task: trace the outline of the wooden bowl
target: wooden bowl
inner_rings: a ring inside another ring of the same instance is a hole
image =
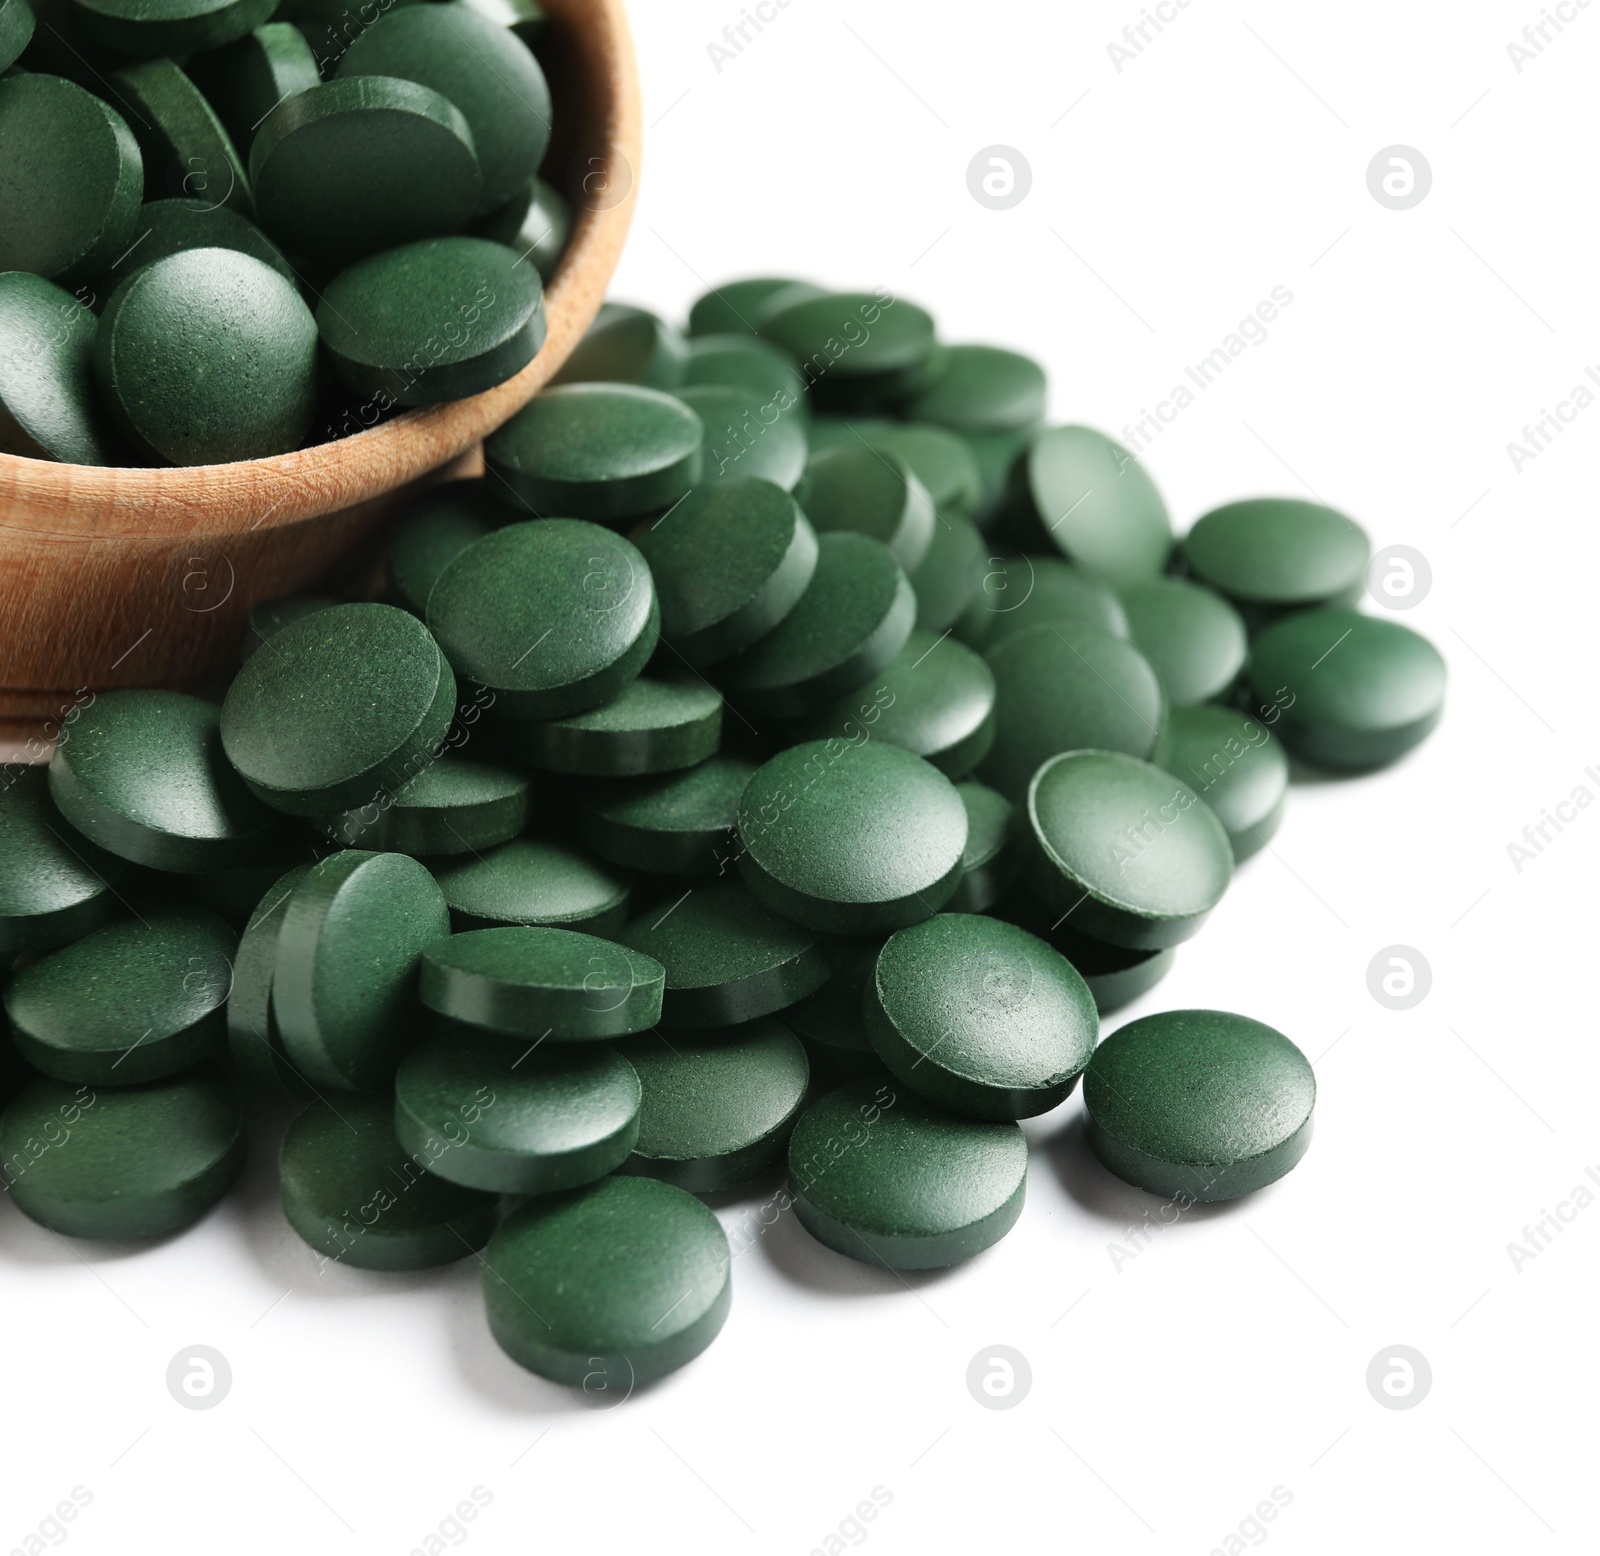
[[[430,475],[463,456],[527,402],[560,366],[595,315],[616,265],[633,210],[641,139],[638,82],[622,0],[541,0],[551,20],[552,48],[541,48],[555,101],[553,144],[543,172],[574,200],[572,240],[546,291],[548,338],[535,360],[512,380],[468,400],[406,413],[364,432],[286,455],[222,465],[159,469],[79,467],[0,454],[0,733],[17,737],[49,726],[89,692],[125,686],[195,687],[229,663],[251,605],[313,585],[347,560]]]

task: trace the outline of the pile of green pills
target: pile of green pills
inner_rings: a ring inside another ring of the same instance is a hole
[[[498,6],[474,0],[362,8],[330,26],[317,8],[268,0],[65,0],[36,23],[31,0],[0,4],[0,453],[90,465],[202,465],[275,455],[363,430],[398,408],[429,406],[474,395],[514,376],[536,356],[546,338],[543,283],[561,256],[572,220],[567,198],[542,175],[551,139],[551,91],[538,55],[546,34],[531,0]]]
[[[774,1194],[820,1246],[895,1271],[951,1266],[998,1242],[1022,1215],[1030,1149],[1020,1121],[1050,1113],[1081,1083],[1089,1148],[1118,1179],[1182,1203],[1247,1195],[1292,1170],[1310,1144],[1316,1080],[1293,1041],[1246,1015],[1204,1009],[1149,1013],[1100,1039],[1103,1018],[1153,990],[1284,815],[1292,762],[1352,772],[1396,761],[1439,720],[1445,669],[1424,638],[1354,606],[1369,560],[1366,535],[1331,508],[1277,499],[1228,504],[1176,539],[1159,492],[1135,459],[1089,427],[1044,427],[1044,375],[1024,355],[940,341],[926,312],[898,298],[768,278],[727,285],[696,302],[685,334],[640,308],[608,308],[556,384],[488,440],[486,478],[435,486],[393,525],[384,600],[261,603],[221,706],[173,691],[108,692],[78,711],[46,771],[25,768],[0,790],[0,940],[10,1034],[0,1146],[16,1204],[67,1235],[120,1238],[169,1231],[205,1213],[240,1170],[245,1107],[263,1093],[298,1101],[280,1156],[284,1215],[321,1259],[378,1271],[432,1267],[481,1251],[486,1324],[511,1358],[555,1382],[624,1391],[682,1365],[711,1343],[730,1312],[733,1252],[704,1195]],[[378,24],[351,56],[404,62],[417,43]],[[222,76],[256,82],[271,62],[244,50]]]

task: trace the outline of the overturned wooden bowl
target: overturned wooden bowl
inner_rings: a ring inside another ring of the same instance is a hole
[[[407,413],[355,435],[290,454],[223,465],[158,469],[86,467],[0,455],[0,736],[44,733],[89,692],[127,686],[189,687],[202,684],[230,660],[252,605],[323,580],[368,540],[423,481],[462,457],[533,397],[565,360],[597,311],[618,259],[632,214],[640,157],[640,101],[631,41],[621,0],[541,0],[551,22],[551,47],[543,49],[554,100],[554,141],[543,172],[574,200],[572,240],[546,291],[547,341],[533,362],[512,380],[466,400]]]

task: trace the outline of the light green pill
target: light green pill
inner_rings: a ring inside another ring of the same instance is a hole
[[[929,493],[900,456],[867,448],[843,446],[814,455],[806,465],[804,479],[795,495],[818,534],[845,531],[867,535],[883,543],[909,573],[920,565],[931,547],[935,525],[934,504]]]
[[[1237,682],[1248,652],[1244,619],[1223,597],[1206,588],[1181,579],[1163,578],[1125,587],[1120,595],[1128,616],[1131,640],[1152,665],[1170,707],[1183,707],[1224,698]]]
[[[1371,549],[1365,532],[1344,514],[1318,504],[1287,498],[1261,498],[1224,505],[1198,518],[1181,545],[1189,572],[1255,616],[1328,604],[1352,604],[1362,592]]]
[[[592,934],[610,935],[624,923],[631,891],[626,877],[561,843],[524,837],[437,869],[436,876],[458,931],[508,925],[529,925],[580,929]]]
[[[796,487],[806,469],[807,447],[803,423],[796,417],[785,413],[789,406],[788,396],[778,399],[765,398],[757,391],[729,385],[707,384],[685,387],[676,391],[677,397],[697,415],[705,428],[704,466],[702,479],[708,482],[753,478],[770,481],[788,492]]]
[[[1091,628],[1123,639],[1130,636],[1128,616],[1122,601],[1104,581],[1060,559],[1045,556],[989,556],[975,597],[956,628],[957,636],[986,654],[1017,633],[1042,624]]]
[[[1201,706],[1173,709],[1166,718],[1151,760],[1189,786],[1215,813],[1227,833],[1236,865],[1269,843],[1281,823],[1289,789],[1289,761],[1282,744],[1259,718],[1230,708]]]

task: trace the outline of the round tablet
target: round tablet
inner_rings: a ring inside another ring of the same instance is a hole
[[[965,440],[956,433],[930,423],[891,423],[880,429],[870,429],[860,434],[868,447],[900,459],[923,486],[941,515],[969,515],[979,504],[982,489],[980,471]]]
[[[980,527],[987,528],[996,522],[1004,505],[1012,471],[1037,430],[1036,425],[1015,430],[968,432],[962,434],[978,466],[982,488],[980,503],[973,516]]]
[[[987,571],[986,545],[981,533],[970,520],[955,512],[940,512],[937,517],[930,547],[921,564],[908,575],[917,601],[916,626],[939,634],[956,626],[978,592]]]
[[[727,282],[701,296],[691,307],[688,318],[688,334],[692,337],[738,333],[756,334],[757,321],[766,307],[781,294],[794,289],[794,297],[822,295],[820,289],[810,284],[789,278],[760,277]]]
[[[241,37],[269,19],[274,11],[274,0],[74,0],[72,16],[87,38],[103,47],[139,57],[184,56],[220,46]]]
[[[609,937],[625,920],[631,890],[627,878],[565,845],[540,839],[523,837],[514,839],[479,856],[437,868],[436,875],[458,931],[512,925],[563,927]]]
[[[921,756],[952,778],[963,778],[988,752],[995,734],[995,681],[983,658],[952,638],[919,630],[913,631],[904,649],[885,669],[858,690],[842,698],[806,728],[815,739],[834,737],[847,741],[882,740]]]
[[[1086,1138],[1096,1157],[1116,1176],[1165,1198],[1207,1202],[1239,1198],[1281,1178],[1297,1164],[1310,1145],[1316,1086],[1311,1064],[1290,1040],[1262,1022],[1224,1011],[1168,1011],[1128,1023],[1099,1046],[1085,1076]]]
[[[865,991],[871,980],[883,941],[877,937],[842,942],[834,949],[835,967],[825,984],[817,992],[781,1011],[782,1023],[811,1043],[847,1054],[872,1054],[863,1011]]]
[[[73,464],[104,465],[117,461],[115,441],[96,397],[92,367],[93,344],[98,321],[90,309],[68,292],[39,276],[16,270],[0,275],[0,452]]]
[[[58,746],[49,767],[51,796],[59,810],[78,831],[115,855],[161,870],[198,872],[250,861],[258,854],[275,819],[255,798],[224,756],[220,734],[220,712],[214,704],[180,693],[156,690],[123,690],[102,694],[80,717],[69,738]]]
[[[114,888],[126,866],[76,834],[59,815],[49,796],[46,770],[42,767],[25,767],[0,788],[0,954],[49,949],[68,943],[91,931],[108,916],[117,897]]]
[[[283,922],[292,893],[310,871],[311,864],[296,866],[273,881],[251,911],[235,953],[232,980],[225,1011],[229,1051],[241,1079],[256,1089],[275,1095],[311,1095],[311,1090],[287,1056],[271,1007],[271,994]]]
[[[460,231],[478,207],[482,180],[470,128],[452,101],[418,83],[385,77],[354,77],[326,82],[281,102],[260,126],[251,145],[249,172],[262,225],[292,252],[309,254],[325,265],[336,265],[411,241]]]
[[[1046,404],[1046,375],[1033,359],[1003,348],[978,344],[962,344],[949,347],[941,371],[917,394],[899,408],[906,420],[928,422],[965,433],[1002,432],[1031,427],[1044,417]]]
[[[109,88],[126,110],[144,159],[144,193],[154,199],[192,197],[250,218],[255,209],[248,179],[231,138],[196,86],[170,58],[151,58],[123,68],[112,77]],[[134,263],[149,262],[140,253]]]
[[[1266,630],[1253,644],[1249,675],[1263,720],[1271,715],[1272,729],[1296,755],[1329,768],[1363,770],[1390,763],[1424,740],[1442,716],[1446,677],[1445,662],[1430,641],[1401,624],[1359,614],[1353,609],[1333,607],[1293,615]]]
[[[995,914],[1044,940],[1067,958],[1084,979],[1094,997],[1099,1014],[1103,1017],[1122,1009],[1160,982],[1171,968],[1176,954],[1175,949],[1135,950],[1098,941],[1076,929],[1063,916],[1043,906],[1029,892],[1018,890],[1010,892],[995,908]]]
[[[791,299],[773,298],[758,319],[758,332],[802,364],[816,362],[829,379],[869,379],[883,374],[904,372],[921,366],[935,350],[935,332],[932,317],[917,305],[881,291],[876,293],[828,293]]]
[[[138,445],[172,464],[197,465],[265,457],[299,448],[311,426],[317,400],[316,325],[297,288],[267,264],[230,248],[186,250],[138,269],[115,289],[102,314],[94,347],[95,375],[121,431]]]
[[[481,221],[475,228],[477,235],[501,242],[535,267],[545,281],[549,282],[568,244],[572,222],[571,208],[565,196],[538,177],[534,177],[504,206]]]
[[[1242,606],[1259,612],[1356,601],[1363,589],[1371,548],[1365,532],[1344,514],[1318,504],[1287,498],[1260,498],[1228,504],[1198,518],[1181,545],[1185,562],[1193,575]]]
[[[1244,620],[1224,598],[1207,588],[1178,578],[1160,578],[1125,587],[1121,597],[1128,616],[1130,637],[1156,673],[1169,706],[1180,708],[1224,698],[1237,682],[1248,652]]]
[[[241,646],[241,660],[247,659],[271,638],[288,625],[302,618],[341,603],[336,599],[320,596],[300,595],[284,597],[258,603],[250,609],[244,641]]]
[[[741,389],[794,414],[804,415],[805,384],[787,353],[749,334],[702,335],[687,342],[683,382],[690,386],[719,385]]]
[[[1231,708],[1200,706],[1174,709],[1167,715],[1151,761],[1188,785],[1213,810],[1226,831],[1236,864],[1258,851],[1276,833],[1283,817],[1289,786],[1289,763],[1283,745],[1258,718]]]
[[[967,1117],[1011,1121],[1049,1111],[1065,1099],[1091,1058],[1098,1032],[1098,1015],[1090,989],[1071,964],[1044,941],[1001,919],[959,913],[941,915],[893,934],[881,950],[865,999],[865,1022],[873,1048],[898,1080],[926,1099]]]
[[[1129,643],[1092,628],[1047,622],[1010,637],[987,655],[996,683],[997,732],[993,747],[979,769],[979,777],[1017,802],[1042,763],[1058,753],[1081,750],[1114,751],[1145,759],[1153,749],[1164,712],[1160,686],[1148,662]]]
[[[340,1096],[335,1102],[315,1101],[295,1117],[284,1136],[279,1161],[283,1209],[290,1226],[311,1247],[327,1259],[361,1269],[392,1271],[423,1269],[452,1262],[482,1248],[495,1228],[497,1198],[434,1175],[428,1156],[412,1154],[396,1139],[393,1103],[388,1096]]]
[[[402,854],[346,850],[319,861],[292,890],[285,910],[272,985],[272,1009],[288,1058],[317,1085],[358,1091],[386,1084],[418,1023],[416,995],[417,968],[424,948],[450,934],[449,914],[439,888],[423,864]]]
[[[642,1090],[638,1140],[624,1170],[657,1178],[694,1193],[716,1193],[746,1185],[778,1164],[808,1089],[809,1067],[801,1041],[775,1018],[762,1019],[734,1029],[706,1034],[675,1032],[669,1039],[658,1033],[643,1034],[619,1046],[636,1073]]]
[[[618,777],[658,773],[694,766],[715,754],[720,741],[723,704],[721,694],[701,680],[640,677],[601,707],[548,722],[503,721],[500,732],[509,752],[536,767],[579,776]]]
[[[541,393],[484,442],[489,474],[499,478],[514,499],[535,514],[611,521],[637,517],[675,503],[701,478],[705,432],[700,419],[681,400],[659,391],[625,384],[573,384]]]
[[[665,974],[657,960],[596,936],[558,928],[517,926],[477,930],[452,936],[431,946],[423,957],[419,989],[423,1004],[441,1015],[510,1036],[563,1041],[602,1040],[648,1029],[660,1019]]]
[[[986,913],[1011,885],[1018,863],[1015,850],[1010,846],[1014,806],[995,790],[973,780],[956,785],[967,813],[968,839],[963,854],[961,880],[945,907],[952,913]]]
[[[1023,514],[1070,560],[1105,576],[1118,588],[1163,573],[1173,544],[1167,509],[1143,465],[1131,453],[1097,431],[1080,425],[1044,430],[1035,435],[1013,473],[1015,496]]]
[[[807,449],[804,425],[798,417],[784,414],[783,406],[751,390],[721,385],[704,385],[677,389],[676,396],[697,415],[704,427],[703,481],[710,483],[736,479],[763,479],[787,490],[795,489],[806,468]]]
[[[839,447],[859,448],[865,443],[870,446],[874,438],[901,429],[901,424],[884,416],[850,415],[823,413],[813,416],[808,423],[808,445],[812,454]]]
[[[328,285],[315,313],[320,337],[337,374],[358,395],[381,397],[403,406],[435,405],[480,393],[514,376],[537,355],[547,332],[539,273],[504,246],[478,237],[452,236],[419,240],[358,260]],[[389,14],[395,20],[425,8],[415,6]]]
[[[324,834],[342,846],[429,856],[448,856],[491,849],[516,837],[528,822],[531,782],[527,774],[499,765],[444,754],[400,788],[365,806],[327,817],[318,823]]]
[[[735,701],[776,717],[792,717],[816,710],[868,681],[894,659],[909,638],[916,610],[912,589],[896,559],[880,541],[843,531],[819,538],[817,564],[804,594],[776,627],[745,652],[719,666],[719,680]]]
[[[716,1216],[688,1192],[647,1177],[612,1177],[567,1196],[535,1200],[516,1209],[496,1230],[484,1257],[484,1296],[490,1330],[498,1344],[520,1365],[555,1382],[627,1393],[686,1364],[713,1341],[726,1319],[731,1299],[731,1251]]]
[[[658,906],[630,923],[620,935],[624,943],[663,965],[666,981],[661,1024],[669,1028],[726,1027],[774,1013],[816,991],[830,974],[830,959],[824,943],[811,931],[767,909],[737,880],[696,886],[676,901]]]
[[[697,876],[720,874],[733,857],[738,798],[757,764],[740,756],[722,752],[695,767],[660,777],[591,788],[582,799],[581,827],[584,843],[594,852],[612,863],[646,871]]]
[[[145,179],[138,143],[119,113],[83,88],[53,75],[17,74],[0,80],[0,272],[25,271],[71,283],[93,278],[113,264],[132,237]]]
[[[660,600],[662,637],[693,666],[709,666],[753,644],[782,621],[801,598],[817,566],[817,536],[792,496],[768,480],[740,478],[694,488],[661,518],[640,528],[633,538],[650,567]]]
[[[411,5],[394,8],[357,33],[339,66],[338,78],[363,77],[399,78],[426,86],[462,108],[483,175],[477,210],[484,214],[504,204],[537,172],[551,138],[551,99],[544,73],[528,47],[508,29],[464,6]]]
[[[293,283],[297,280],[294,270],[279,248],[253,223],[230,208],[197,198],[160,198],[141,206],[135,225],[133,247],[127,258],[140,266],[188,250],[202,248],[225,248],[237,250],[269,266]]]
[[[511,520],[512,514],[494,498],[482,478],[450,481],[428,489],[410,502],[389,531],[387,551],[389,586],[392,601],[419,616],[425,616],[428,595],[441,572],[470,544]]]
[[[966,811],[951,781],[929,763],[901,748],[877,741],[854,744],[837,739],[797,745],[767,761],[750,780],[739,804],[740,871],[753,892],[775,910],[825,933],[866,934],[894,930],[932,916],[946,903],[959,881],[967,835]]]
[[[450,723],[455,707],[455,680],[427,627],[408,613],[388,605],[359,603],[318,610],[285,626],[249,658],[227,691],[221,714],[221,739],[228,759],[260,798],[281,811],[312,818],[400,788],[431,760]]]
[[[868,448],[843,446],[815,454],[805,466],[805,477],[796,496],[818,534],[845,531],[868,535],[882,542],[908,572],[921,565],[932,543],[935,524],[933,500],[900,456]]]
[[[239,1176],[245,1157],[244,1122],[238,1094],[231,1081],[209,1067],[135,1086],[100,1089],[42,1077],[29,1083],[0,1116],[0,1154],[7,1163],[11,1199],[32,1219],[66,1236],[101,1239],[151,1238],[189,1226],[219,1201]]]
[[[968,1259],[999,1241],[1020,1217],[1025,1191],[1027,1144],[1019,1124],[957,1117],[899,1088],[869,1078],[845,1085],[813,1102],[802,1116],[788,1144],[789,1181],[797,1217],[811,1235],[835,1251],[862,1262],[902,1270],[946,1267]]]
[[[33,12],[26,0],[0,0],[0,72],[9,70],[26,48],[34,33],[35,19]]]
[[[186,71],[205,95],[236,146],[247,151],[258,126],[281,101],[320,84],[320,69],[304,33],[290,21],[277,21],[263,25],[223,47],[206,51],[187,62]]]
[[[1027,790],[1027,821],[1035,854],[1031,884],[1044,903],[1096,938],[1133,949],[1162,949],[1194,935],[1225,892],[1234,863],[1226,834],[1212,811],[1187,786],[1155,766],[1120,753],[1080,749],[1057,756],[1041,767]]]
[[[473,1188],[510,1194],[545,1194],[576,1187],[615,1171],[628,1159],[641,1128],[641,1082],[628,1062],[608,1046],[543,1045],[524,1053],[500,1036],[455,1027],[423,1042],[408,1054],[395,1077],[395,1123],[400,1143],[439,1177]]]
[[[986,653],[1007,639],[1034,626],[1051,623],[1064,627],[1087,627],[1122,639],[1130,636],[1129,620],[1121,600],[1102,580],[1058,558],[1023,556],[990,556],[972,610],[957,629],[957,635]]]
[[[687,345],[677,331],[647,310],[628,307],[597,319],[550,381],[554,384],[581,382],[629,383],[662,390],[675,390],[685,381]]]
[[[236,936],[219,917],[194,910],[177,910],[107,925],[76,942],[43,957],[14,974],[3,999],[19,1049],[28,1061],[57,1080],[101,1086],[131,1085],[175,1074],[212,1055],[223,1036]]]

